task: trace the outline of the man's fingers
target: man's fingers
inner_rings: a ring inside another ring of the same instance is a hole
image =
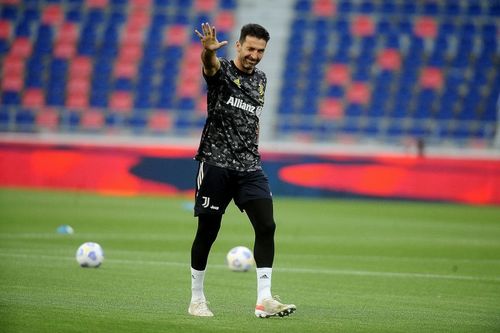
[[[216,41],[216,30],[215,26],[212,26],[207,22],[201,24],[202,29],[201,29],[203,33],[200,33],[199,31],[195,29],[195,32],[200,39],[208,38],[211,39],[215,39]],[[219,43],[219,47],[226,45],[229,42],[225,41],[224,41]]]
[[[204,23],[203,25],[202,23],[202,28],[205,36],[209,36],[212,35],[209,23]]]

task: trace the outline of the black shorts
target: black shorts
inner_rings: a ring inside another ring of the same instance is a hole
[[[248,201],[258,199],[272,199],[268,178],[262,170],[244,172],[227,169],[201,162],[199,163],[196,186],[194,213],[195,216],[206,213],[211,214],[224,214],[225,210],[232,199],[241,211],[243,211],[243,205]]]

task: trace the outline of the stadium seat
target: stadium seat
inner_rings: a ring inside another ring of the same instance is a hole
[[[341,63],[334,63],[329,65],[326,71],[326,82],[331,85],[339,85],[341,86],[349,84],[351,80],[350,73],[350,69],[348,65]]]
[[[148,128],[151,132],[156,133],[164,133],[168,131],[172,128],[172,119],[170,115],[168,114],[169,113],[156,111],[156,112],[151,113],[148,120]]]
[[[344,108],[341,100],[336,98],[328,98],[321,101],[319,107],[319,114],[322,118],[327,119],[339,119],[343,117],[344,113]]]
[[[58,25],[62,23],[64,19],[64,14],[63,10],[61,6],[57,4],[50,4],[46,6],[45,6],[43,10],[41,20],[43,24],[45,24],[53,26]]]
[[[364,82],[353,82],[351,86],[348,89],[347,95],[347,99],[350,103],[362,105],[366,105],[369,103],[371,95],[370,87]]]
[[[45,102],[43,91],[40,89],[35,88],[25,89],[22,99],[22,105],[26,107],[33,108],[39,108],[43,106],[44,106]]]
[[[7,92],[19,92],[23,89],[24,85],[24,80],[21,74],[23,73],[9,72],[8,72],[3,75],[2,79],[2,83],[1,87],[2,91]]]
[[[36,131],[35,115],[35,111],[34,111],[30,109],[21,109],[16,113],[15,117],[15,121],[17,130],[23,132],[32,132]]]
[[[172,25],[172,26],[168,28],[166,33],[165,36],[165,45],[170,46],[181,46],[185,44],[188,39],[188,37],[187,26],[183,25]]]
[[[108,0],[87,0],[86,2],[86,6],[91,9],[94,8],[104,9],[108,4]]]
[[[214,24],[220,32],[231,32],[235,25],[235,19],[233,13],[230,11],[220,11],[215,18]]]
[[[313,0],[312,9],[313,14],[320,17],[331,17],[336,14],[336,9],[335,2],[330,0]]]
[[[416,20],[414,28],[414,34],[419,37],[424,38],[436,38],[438,30],[438,25],[436,21],[431,17],[421,17]]]
[[[129,78],[131,79],[136,77],[137,73],[137,63],[133,60],[121,59],[117,59],[114,66],[113,76],[116,78]]]
[[[109,101],[109,106],[112,111],[114,111],[122,113],[130,113],[132,109],[133,105],[133,97],[131,93],[130,92],[122,91],[114,91],[113,93],[112,91]]]
[[[421,73],[419,82],[422,87],[425,88],[441,89],[443,85],[443,76],[442,71],[438,68],[428,67],[430,68],[423,68],[422,72]]]
[[[380,51],[378,55],[377,62],[381,69],[386,70],[398,71],[401,67],[401,56],[400,52],[396,49],[385,49]]]
[[[217,6],[217,0],[194,0],[194,7],[195,11],[200,12],[205,12],[210,13],[215,11]]]
[[[32,51],[32,45],[31,40],[27,37],[18,37],[12,42],[10,51],[10,55],[14,57],[18,57],[24,59],[28,58],[31,55]]]
[[[73,58],[76,54],[76,46],[73,42],[59,41],[54,45],[54,56],[61,59],[69,59]]]
[[[88,107],[89,105],[89,99],[88,92],[84,91],[74,90],[76,91],[69,91],[66,100],[65,104],[67,108],[74,109],[84,109]]]
[[[45,108],[40,110],[36,113],[36,125],[39,129],[46,130],[50,130],[54,131],[58,129],[59,123],[59,113],[54,109],[49,108]]]
[[[88,131],[95,131],[100,130],[103,128],[104,124],[104,116],[102,112],[94,109],[90,109],[85,111],[81,114],[80,125],[83,130]]]

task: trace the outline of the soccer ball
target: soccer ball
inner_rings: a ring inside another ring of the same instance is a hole
[[[227,253],[226,260],[228,267],[231,271],[240,272],[245,272],[252,268],[255,262],[251,250],[246,247],[242,246],[238,246],[233,248]]]
[[[100,266],[104,259],[104,255],[103,251],[101,247],[98,243],[90,242],[86,242],[79,247],[76,253],[76,259],[81,267],[92,267],[96,268]]]

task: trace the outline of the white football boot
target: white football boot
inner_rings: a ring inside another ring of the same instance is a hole
[[[200,301],[196,302],[191,302],[188,309],[188,313],[194,316],[205,317],[210,317],[214,316],[213,314],[208,307],[208,302],[206,301]]]
[[[287,316],[291,314],[296,311],[296,306],[292,304],[283,304],[277,300],[277,296],[273,298],[264,299],[261,303],[256,305],[255,310],[255,315],[260,318],[267,318],[277,316],[282,317]]]

